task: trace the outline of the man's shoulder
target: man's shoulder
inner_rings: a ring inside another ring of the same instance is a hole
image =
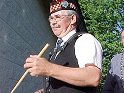
[[[89,33],[82,33],[78,39],[86,40],[85,39],[87,40],[96,38],[91,34]]]
[[[118,53],[113,56],[112,59],[115,58],[119,57],[123,54],[124,54],[123,52],[119,53]]]
[[[116,54],[112,57],[111,62],[111,63],[115,63],[121,60],[121,56],[122,58],[124,55],[123,56],[124,53],[122,52],[117,54]]]
[[[101,45],[98,39],[91,34],[89,33],[83,33],[77,40],[76,42],[80,42],[89,44],[93,43],[91,44],[97,44]]]

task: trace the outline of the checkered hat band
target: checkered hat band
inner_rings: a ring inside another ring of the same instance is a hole
[[[50,6],[50,13],[53,13],[60,10],[76,10],[76,8],[74,4],[73,3],[69,3],[68,7],[64,8],[66,7],[62,7],[60,2],[56,3],[58,4],[54,4]]]

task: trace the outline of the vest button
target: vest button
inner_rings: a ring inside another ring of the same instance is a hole
[[[50,93],[51,90],[49,88],[48,91]]]
[[[45,79],[48,81],[48,78]]]
[[[49,89],[47,89],[47,93],[50,93],[51,90]]]

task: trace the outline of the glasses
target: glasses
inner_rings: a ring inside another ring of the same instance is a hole
[[[53,22],[54,21],[58,22],[62,20],[65,16],[70,16],[68,15],[56,15],[53,17],[54,16],[49,16],[49,22]]]

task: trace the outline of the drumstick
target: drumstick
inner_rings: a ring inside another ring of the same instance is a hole
[[[28,71],[26,71],[22,76],[15,86],[11,92],[11,93],[15,93],[14,92],[19,85],[26,76],[28,73]],[[38,56],[38,58],[42,56],[42,55],[49,46],[48,42],[38,55],[37,58]]]

